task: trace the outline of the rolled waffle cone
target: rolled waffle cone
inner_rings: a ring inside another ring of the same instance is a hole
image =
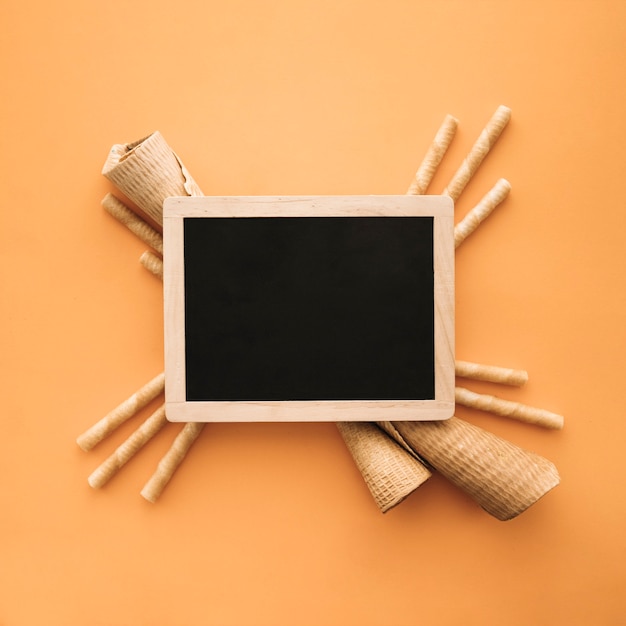
[[[201,190],[177,156],[165,141],[161,134],[157,131],[145,138],[135,142],[126,144],[117,144],[112,147],[104,166],[102,172],[124,195],[135,203],[145,217],[154,224],[162,226],[162,207],[164,199],[171,196],[202,196]]]
[[[393,426],[417,454],[457,486],[466,492],[485,510],[498,519],[503,521],[511,519],[523,512],[559,483],[559,477],[556,467],[548,460],[534,453],[526,451],[511,443],[458,418],[453,417],[448,420],[432,422],[394,422]]]
[[[337,426],[378,507],[384,513],[401,502],[431,476],[430,471],[414,457],[409,454],[399,445],[374,424],[366,422],[338,422]]]

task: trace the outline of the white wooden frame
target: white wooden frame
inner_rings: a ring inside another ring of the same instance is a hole
[[[454,411],[454,245],[453,202],[448,196],[403,196],[201,197],[168,198],[164,204],[164,294],[166,415],[169,420],[178,422],[315,421],[376,421],[437,420],[450,418]],[[434,260],[434,286],[435,398],[431,400],[367,401],[211,401],[187,402],[185,387],[185,335],[184,252],[183,221],[185,217],[331,217],[336,216],[348,217],[371,216],[434,216],[433,248]]]

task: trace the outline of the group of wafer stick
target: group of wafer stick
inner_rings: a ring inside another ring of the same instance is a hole
[[[499,106],[475,142],[470,152],[442,193],[449,196],[456,202],[478,168],[491,149],[510,120],[511,112],[508,107]],[[559,429],[563,427],[563,420],[562,416],[543,410],[485,395],[478,394],[457,386],[455,396],[455,403],[549,428]],[[455,134],[459,122],[449,114],[444,120],[421,164],[407,193],[412,194],[425,194]],[[505,179],[499,179],[490,191],[466,215],[454,228],[455,249],[494,211],[508,195],[511,189],[510,183]],[[519,386],[523,385],[528,379],[526,372],[512,370],[457,361],[455,367],[456,376],[466,378]]]
[[[119,426],[131,418],[162,393],[164,388],[164,374],[159,374],[103,418],[77,438],[78,445],[85,451],[89,451],[109,435]],[[102,487],[142,448],[166,425],[165,406],[162,404],[88,477],[88,484],[94,488]],[[187,452],[200,433],[204,424],[200,423],[186,423],[177,436],[168,451],[159,463],[154,473],[141,491],[141,495],[150,502],[155,502],[184,458]]]
[[[338,428],[380,509],[385,512],[400,502],[432,474],[427,466],[437,469],[472,496],[486,510],[500,519],[509,519],[524,510],[558,483],[558,473],[550,462],[453,417],[445,423],[338,423]],[[151,272],[162,279],[163,236],[150,224],[162,224],[162,202],[169,195],[201,195],[201,190],[158,132],[138,142],[113,146],[103,172],[137,208],[132,210],[121,200],[109,193],[103,200],[104,208],[151,248],[142,255],[140,261]],[[85,451],[90,449],[162,392],[164,377],[161,373],[80,437],[77,442]],[[511,110],[499,106],[444,192],[456,201],[508,122]],[[88,482],[94,487],[102,486],[165,425],[165,411],[161,406],[90,476]],[[457,403],[551,428],[562,428],[563,421],[560,416],[538,409],[456,388]],[[141,494],[152,503],[156,500],[202,429],[202,424],[185,424]],[[425,193],[454,136],[458,123],[452,116],[447,116],[425,156],[408,191],[413,194]],[[511,185],[502,178],[455,228],[455,246],[460,245],[508,195]],[[455,370],[458,377],[520,386],[527,381],[527,372],[457,360]],[[460,459],[458,451],[468,449],[494,454],[494,450],[500,451],[496,459],[501,467],[496,479],[475,467],[475,456]]]
[[[105,209],[152,249],[145,252],[140,259],[142,264],[153,273],[162,278],[163,237],[154,226],[162,225],[162,204],[165,197],[176,195],[201,195],[200,189],[158,131],[146,138],[131,144],[118,144],[113,146],[102,172],[137,205],[134,211],[109,192],[101,202]],[[122,424],[134,416],[164,392],[165,376],[161,373],[145,384],[117,407],[77,438],[78,445],[85,451],[90,450],[107,437]],[[88,483],[95,488],[101,488],[144,446],[166,425],[165,405],[161,404],[88,478]],[[182,427],[151,477],[141,491],[141,495],[151,503],[157,500],[203,429],[203,423],[187,423]]]
[[[377,423],[378,427],[398,443],[396,447],[382,444],[382,434],[369,424],[339,423],[338,427],[359,468],[372,495],[381,510],[385,512],[403,500],[430,476],[429,466],[436,469],[473,498],[489,513],[502,520],[512,519],[559,483],[558,472],[551,462],[454,417],[443,422],[423,422]],[[557,414],[457,387],[454,392],[456,403],[549,428],[562,429],[563,417]],[[508,123],[511,113],[508,107],[500,106],[480,134],[466,158],[442,193],[456,201]],[[458,124],[457,118],[447,115],[444,120],[408,189],[408,194],[425,194],[455,134]],[[456,248],[478,227],[509,194],[511,187],[507,180],[501,179],[455,227],[454,239]],[[517,386],[525,384],[529,375],[524,371],[460,361],[454,365],[457,377]]]

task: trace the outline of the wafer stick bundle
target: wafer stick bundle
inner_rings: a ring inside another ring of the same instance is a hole
[[[337,426],[345,443],[362,475],[371,494],[380,510],[385,513],[401,502],[431,476],[431,472],[420,462],[389,437],[376,424],[365,422],[338,422]]]
[[[102,487],[143,447],[166,425],[165,405],[162,405],[88,477],[88,483],[94,488]],[[164,375],[160,374],[146,384],[138,391],[78,438],[79,446],[85,450],[89,450],[106,437],[117,427],[140,411],[150,400],[155,398],[163,392]],[[187,424],[179,434],[168,452],[159,464],[155,473],[142,491],[142,495],[151,502],[155,502],[184,458],[189,449],[201,432],[202,424]]]
[[[475,427],[467,428],[465,424],[456,418],[445,422],[397,423],[380,423],[381,428],[406,448],[410,449],[428,464],[437,469],[477,499],[485,509],[500,519],[510,519],[526,508],[559,482],[554,465],[546,460],[526,452]],[[500,106],[484,128],[467,156],[443,192],[456,202],[508,123],[512,112],[508,107]],[[457,388],[456,401],[482,409],[554,428],[562,427],[562,417],[540,410],[488,396],[482,396]],[[455,248],[459,246],[491,213],[509,194],[511,187],[506,179],[501,179],[455,227]],[[528,378],[527,372],[461,361],[455,363],[455,375],[465,378],[518,386],[524,385]],[[413,181],[408,193],[424,193],[435,169],[429,171],[427,184],[418,185],[419,174]],[[430,154],[443,154],[440,148],[441,139],[436,137],[424,161],[428,163]],[[466,453],[448,456],[456,444]],[[516,488],[513,493],[506,490],[509,483]],[[495,450],[498,463],[490,463]],[[515,480],[518,470],[521,475]]]
[[[99,488],[103,486],[144,446],[161,430],[166,423],[165,408],[163,404],[121,445],[115,450],[113,454],[92,473],[88,479],[90,486],[94,488]]]
[[[118,427],[136,414],[150,402],[162,393],[164,389],[165,379],[164,373],[161,373],[148,382],[94,425],[77,438],[77,443],[83,450],[88,451],[94,447],[101,441],[110,435]]]

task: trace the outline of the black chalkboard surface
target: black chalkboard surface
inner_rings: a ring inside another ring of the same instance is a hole
[[[328,421],[361,420],[443,419],[453,414],[454,374],[453,334],[454,324],[452,206],[450,199],[432,196],[344,196],[297,198],[175,198],[166,200],[164,213],[165,273],[166,409],[169,420],[179,421],[321,420]]]

